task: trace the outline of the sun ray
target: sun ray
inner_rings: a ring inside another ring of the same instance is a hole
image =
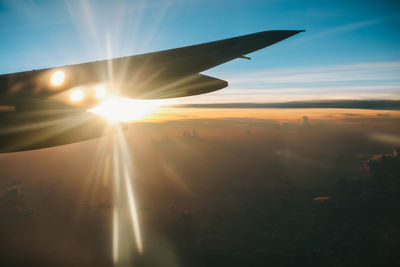
[[[119,167],[119,153],[118,153],[116,144],[113,142],[113,165],[114,182],[113,205],[113,226],[112,224],[113,230],[112,229],[113,236],[112,251],[113,261],[114,265],[118,264],[119,254],[119,245],[118,241],[119,229],[119,222],[118,215],[120,192],[120,181],[119,176],[120,178]]]
[[[118,213],[118,209],[115,205],[113,208],[113,232],[112,230],[113,236],[112,238],[113,242],[112,244],[113,248],[113,261],[114,265],[117,265],[118,263],[118,242],[119,226]]]
[[[142,254],[143,252],[143,248],[141,235],[138,216],[132,187],[131,183],[131,179],[127,166],[124,166],[124,171],[125,187],[128,199],[129,208],[131,219],[132,226],[134,231],[137,248],[139,253]]]

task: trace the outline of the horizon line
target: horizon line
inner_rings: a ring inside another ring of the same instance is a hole
[[[391,100],[387,99],[377,100],[362,100],[345,99],[341,100],[321,100],[299,101],[273,102],[266,102],[262,103],[250,102],[222,103],[207,103],[181,104],[173,105],[173,107],[178,108],[204,108],[227,109],[266,109],[270,108],[287,109],[293,109],[300,108],[298,109],[319,108],[323,108],[330,109],[328,108],[347,109],[359,109],[382,110],[400,110],[400,100]]]

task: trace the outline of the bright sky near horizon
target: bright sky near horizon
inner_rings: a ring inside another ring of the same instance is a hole
[[[260,1],[225,0],[217,1],[186,1],[180,0],[132,1],[124,0],[110,1],[68,0],[62,1],[28,0],[24,1],[0,0],[0,37],[0,73],[6,73],[64,65],[155,51],[221,39],[265,30],[284,29],[296,30],[303,29],[307,31],[251,55],[252,61],[239,59],[205,72],[209,75],[228,80],[229,88],[211,94],[186,98],[178,101],[183,103],[204,102],[259,102],[306,99],[377,98],[400,99],[400,4],[396,1],[302,1],[282,0]]]

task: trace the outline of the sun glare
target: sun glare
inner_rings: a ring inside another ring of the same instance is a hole
[[[114,122],[118,121],[125,122],[141,120],[145,119],[148,115],[157,110],[167,103],[165,100],[142,100],[125,98],[115,97],[104,100],[100,105],[88,110],[88,112],[92,112],[109,120]]]
[[[56,71],[51,77],[51,84],[55,86],[59,86],[60,85],[64,82],[65,78],[65,76],[64,72],[60,71]]]

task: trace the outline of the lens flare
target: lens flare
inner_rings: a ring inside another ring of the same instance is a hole
[[[64,72],[60,71],[56,71],[51,77],[51,83],[53,86],[57,86],[61,85],[64,81],[65,80],[65,76]]]
[[[131,218],[131,221],[136,242],[137,248],[140,254],[144,253],[143,252],[143,248],[141,234],[137,212],[131,181],[132,178],[131,178],[127,169],[128,168],[124,168],[124,172],[125,184],[126,192],[128,197],[128,201]]]
[[[70,100],[73,102],[77,102],[81,101],[84,97],[84,92],[82,90],[76,89],[77,90],[73,90],[70,94]]]
[[[114,175],[114,205],[113,210],[112,241],[113,239],[112,246],[112,253],[114,265],[118,265],[119,247],[119,223],[118,212],[120,201],[119,202],[120,194],[120,185],[119,164],[120,162],[116,144],[114,141],[113,150],[113,157],[114,171],[113,169]]]
[[[118,264],[118,240],[119,228],[118,211],[118,207],[114,206],[113,209],[113,232],[112,230],[113,235],[112,240],[113,238],[112,246],[113,244],[113,251],[112,256],[113,254],[113,259],[114,265]]]

